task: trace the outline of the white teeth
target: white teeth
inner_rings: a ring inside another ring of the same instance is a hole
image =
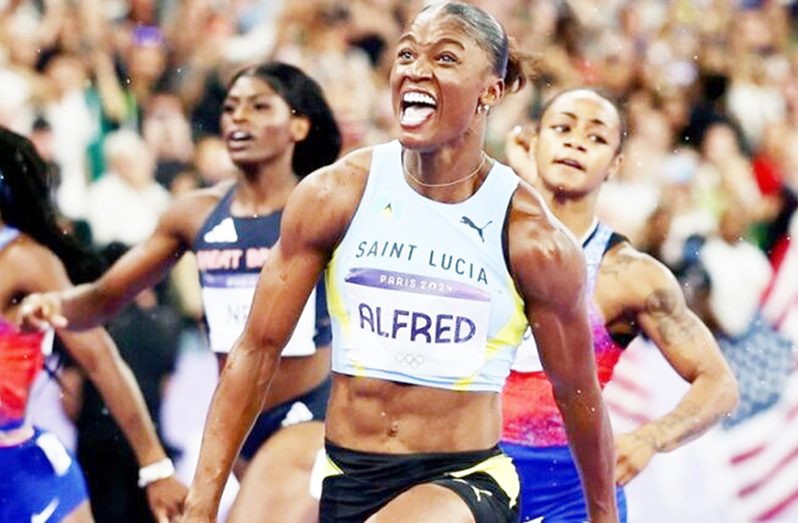
[[[232,140],[244,140],[250,138],[250,134],[243,131],[234,131],[230,136]]]
[[[402,98],[402,101],[407,104],[414,104],[418,103],[433,106],[437,105],[436,99],[428,94],[416,91],[405,92]]]

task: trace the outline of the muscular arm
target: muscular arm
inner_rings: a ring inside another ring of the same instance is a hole
[[[166,454],[156,434],[154,426],[135,378],[126,363],[121,358],[113,341],[104,329],[98,328],[77,333],[60,330],[58,334],[72,357],[84,369],[90,380],[94,383],[132,448],[140,466],[145,466],[167,458]],[[26,245],[24,254],[25,266],[21,283],[27,293],[68,289],[71,285],[62,264],[55,256],[42,247],[32,243]],[[176,514],[185,494],[185,487],[179,484],[173,477],[163,482],[156,482],[148,490],[151,506],[156,513],[165,510],[170,516]]]
[[[250,312],[243,332],[233,346],[213,397],[204,432],[199,464],[190,490],[186,517],[191,521],[214,521],[223,488],[241,445],[261,408],[276,371],[282,349],[289,339],[309,295],[328,261],[334,247],[348,223],[356,203],[350,196],[358,193],[351,168],[346,159],[303,180],[293,192],[284,211],[281,227],[281,236],[262,269]]]
[[[515,196],[509,224],[510,260],[516,281],[525,299],[527,315],[533,330],[544,369],[553,387],[554,396],[563,418],[570,445],[580,473],[592,522],[617,521],[615,500],[613,439],[609,419],[599,387],[585,300],[585,263],[580,248],[563,227],[552,222],[531,196],[522,193]],[[519,192],[528,190],[521,186]]]
[[[103,325],[140,292],[162,280],[183,254],[190,247],[190,243],[216,200],[210,197],[207,191],[198,191],[173,204],[162,216],[156,229],[147,240],[133,248],[120,259],[100,278],[94,282],[77,286],[61,292],[30,296],[23,304],[22,310],[24,322],[40,327],[42,322],[63,326],[64,320],[71,330],[81,330]]]
[[[670,271],[653,258],[636,252],[629,246],[621,247],[621,256],[627,259],[624,280],[638,283],[627,288],[629,308],[633,310],[636,321],[640,327],[659,349],[676,372],[690,384],[690,388],[675,408],[665,415],[638,428],[631,436],[648,444],[653,452],[665,452],[675,449],[703,433],[734,408],[739,397],[735,379],[724,359],[710,331],[686,305],[681,289]],[[628,450],[620,447],[619,480],[624,483],[631,479],[647,462],[640,463],[641,456],[627,455]]]

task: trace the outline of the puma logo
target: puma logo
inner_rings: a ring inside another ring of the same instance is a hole
[[[476,230],[479,236],[483,243],[485,242],[483,232],[487,226],[491,224],[492,220],[488,221],[484,226],[480,227],[475,224],[471,219],[466,216],[462,216],[460,224],[462,223]]]
[[[453,481],[464,484],[471,488],[475,495],[478,503],[482,502],[482,496],[483,494],[488,497],[492,497],[493,493],[487,490],[478,488],[472,484],[465,480],[457,478]]]

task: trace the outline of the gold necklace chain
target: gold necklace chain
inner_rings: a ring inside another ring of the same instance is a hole
[[[475,170],[466,176],[453,181],[441,183],[433,183],[433,184],[424,182],[409,172],[403,161],[402,166],[405,175],[415,182],[418,185],[429,188],[439,188],[452,186],[461,183],[470,179],[477,175],[487,161],[488,157],[483,151],[481,161]]]

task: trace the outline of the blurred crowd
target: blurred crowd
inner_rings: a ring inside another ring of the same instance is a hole
[[[770,352],[786,377],[795,361],[789,340],[798,340],[798,243],[789,242],[798,225],[798,2],[789,0],[475,0],[501,20],[536,67],[532,82],[492,110],[488,141],[491,154],[502,159],[504,139],[515,125],[534,122],[541,105],[556,91],[578,85],[598,86],[623,103],[628,128],[623,169],[602,191],[600,217],[642,249],[662,260],[680,277],[691,304],[717,335],[736,370],[745,368],[753,337],[775,347]],[[297,65],[321,83],[343,133],[344,151],[390,139],[394,123],[387,80],[395,43],[406,21],[426,2],[417,0],[0,0],[0,124],[30,136],[51,166],[53,193],[67,225],[98,247],[119,243],[130,246],[148,237],[169,200],[191,188],[211,185],[236,174],[218,131],[225,83],[241,66],[274,58]],[[186,329],[201,329],[202,314],[196,277],[189,258],[172,275],[169,289],[158,296],[181,318]]]

